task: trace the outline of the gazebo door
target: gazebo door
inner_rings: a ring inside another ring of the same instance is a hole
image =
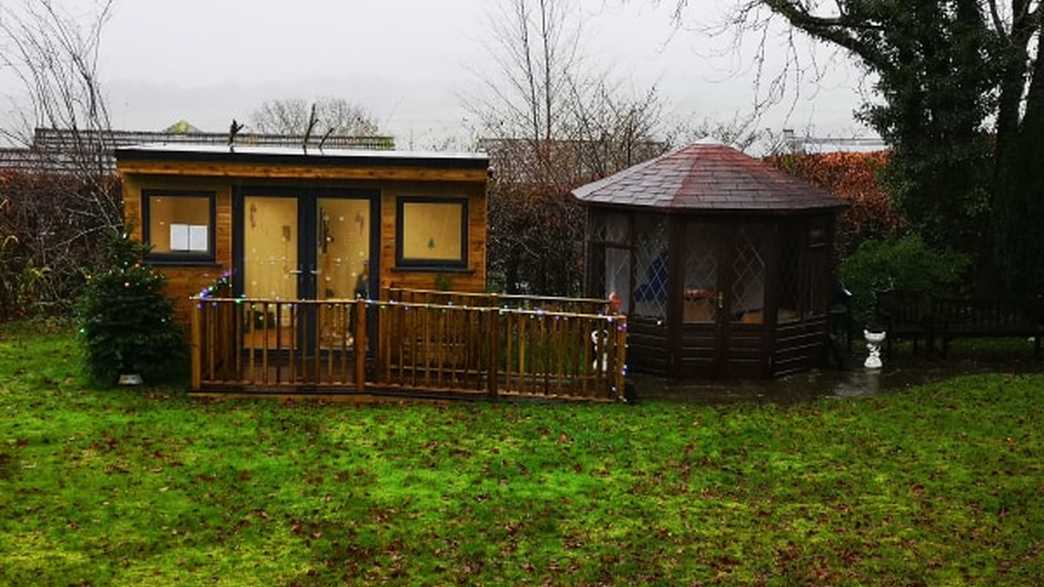
[[[677,348],[678,374],[684,377],[758,377],[762,375],[765,333],[765,290],[767,274],[763,227],[759,225],[729,225],[697,220],[686,225],[682,239],[681,321],[680,340]]]
[[[723,375],[730,377],[743,377],[758,378],[764,376],[766,362],[767,304],[766,289],[768,281],[767,246],[767,227],[757,224],[744,224],[731,228],[726,253],[722,258],[726,266],[724,288],[723,311],[721,316],[723,337]]]
[[[717,377],[721,369],[725,322],[724,317],[725,290],[728,282],[724,275],[722,259],[728,254],[728,233],[719,225],[709,222],[690,222],[685,227],[682,239],[681,319],[680,340],[677,349],[677,369],[682,377]]]

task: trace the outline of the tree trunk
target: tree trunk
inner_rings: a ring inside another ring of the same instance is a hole
[[[1033,70],[1021,124],[1015,131],[1008,128],[1003,137],[998,133],[998,150],[993,223],[994,253],[996,262],[1002,269],[1004,288],[1011,295],[1022,297],[1038,294],[1044,285],[1044,242],[1040,237],[1040,227],[1044,220],[1044,149],[1041,139],[1044,135],[1044,59],[1037,58]]]

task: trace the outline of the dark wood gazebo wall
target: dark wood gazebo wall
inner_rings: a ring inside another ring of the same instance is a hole
[[[632,370],[682,377],[764,377],[788,374],[813,367],[822,356],[832,279],[833,213],[818,212],[786,215],[672,213],[594,205],[588,206],[587,274],[589,294],[602,296],[617,292],[629,317],[629,365]]]
[[[805,370],[818,362],[827,335],[827,314],[832,288],[832,257],[835,215],[843,203],[835,197],[736,150],[720,144],[702,142],[680,148],[572,191],[588,209],[587,252],[588,293],[593,296],[620,295],[629,320],[630,367],[635,370],[685,377],[767,377]]]

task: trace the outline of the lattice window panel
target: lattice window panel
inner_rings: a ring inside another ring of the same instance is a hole
[[[635,315],[658,319],[665,319],[669,293],[668,283],[669,279],[669,257],[667,244],[666,223],[661,217],[643,218],[638,234],[635,274],[637,282],[634,298]]]
[[[605,242],[627,246],[629,245],[629,220],[627,214],[615,213],[597,213],[591,217],[591,240],[597,242]]]
[[[686,288],[717,289],[718,258],[715,250],[707,248],[691,248],[688,252],[686,263]]]
[[[761,313],[764,308],[765,287],[766,279],[765,274],[766,265],[759,241],[751,236],[748,228],[741,228],[737,236],[736,253],[733,263],[733,273],[734,277],[731,289],[733,302],[732,307],[733,315],[738,319],[749,322],[759,322],[764,319]]]
[[[688,322],[714,322],[717,318],[717,309],[719,253],[716,235],[702,226],[692,226],[687,230],[685,253],[685,275],[683,297],[683,321]]]
[[[607,231],[606,214],[592,214],[590,217],[590,235],[589,240],[596,242],[605,242]]]

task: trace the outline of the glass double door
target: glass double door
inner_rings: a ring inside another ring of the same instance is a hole
[[[255,348],[263,344],[272,349],[295,347],[304,351],[315,347],[344,348],[350,345],[354,310],[344,304],[290,303],[302,300],[351,300],[357,297],[373,298],[377,282],[375,229],[377,225],[374,194],[343,190],[250,188],[239,191],[236,204],[238,230],[235,285],[238,294],[255,301],[250,308],[251,318],[245,329],[244,346]]]

